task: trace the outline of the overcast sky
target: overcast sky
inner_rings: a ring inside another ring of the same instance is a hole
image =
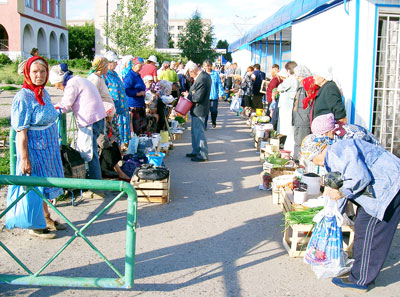
[[[192,16],[193,12],[197,9],[203,18],[211,19],[216,40],[226,40],[230,43],[238,39],[253,26],[261,22],[273,14],[280,8],[293,0],[218,0],[201,0],[197,1],[179,0],[169,0],[169,19],[180,18],[188,18]],[[67,0],[67,20],[72,19],[94,19],[94,0],[89,0],[85,1],[79,0]]]

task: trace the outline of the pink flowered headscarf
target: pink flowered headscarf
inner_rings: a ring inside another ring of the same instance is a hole
[[[336,121],[335,121],[333,113],[328,113],[330,114],[321,115],[317,117],[312,121],[311,128],[312,133],[318,135],[322,135],[330,131],[335,129],[335,125]]]

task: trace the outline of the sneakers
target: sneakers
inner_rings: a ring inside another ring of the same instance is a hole
[[[215,129],[216,128],[216,124],[212,124],[212,128]]]
[[[56,234],[54,233],[53,233],[47,229],[30,229],[29,231],[29,235],[37,237],[44,239],[52,239],[56,238]]]
[[[94,192],[89,190],[90,191],[83,192],[82,194],[82,198],[93,199],[104,199],[106,196],[105,192],[102,192],[98,191]]]
[[[351,282],[349,278],[343,278],[336,277],[332,278],[332,283],[339,287],[348,289],[352,289],[356,291],[363,292],[367,292],[368,290],[368,285],[358,285],[352,282]]]

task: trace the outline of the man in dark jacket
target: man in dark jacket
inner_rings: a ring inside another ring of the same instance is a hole
[[[265,73],[260,70],[260,64],[256,64],[252,67],[254,67],[254,71],[253,73],[254,77],[253,92],[253,108],[256,109],[263,109],[263,103],[262,99],[264,95],[260,93],[261,85],[266,76]]]
[[[205,118],[208,114],[210,109],[210,99],[209,101],[212,81],[210,75],[203,71],[194,63],[188,62],[187,69],[188,67],[189,74],[194,80],[194,82],[187,94],[188,99],[193,102],[193,105],[190,112],[192,119],[191,133],[192,141],[192,153],[185,155],[191,158],[192,161],[199,162],[203,162],[208,160],[208,148],[205,133]]]

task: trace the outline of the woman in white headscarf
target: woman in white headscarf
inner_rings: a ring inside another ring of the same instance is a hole
[[[328,66],[320,66],[313,70],[314,76],[315,84],[319,86],[320,88],[316,97],[315,98],[315,102],[313,106],[312,119],[314,119],[318,116],[330,113],[334,113],[334,119],[342,124],[347,124],[346,111],[342,99],[342,95],[337,85],[333,80],[332,67]]]

